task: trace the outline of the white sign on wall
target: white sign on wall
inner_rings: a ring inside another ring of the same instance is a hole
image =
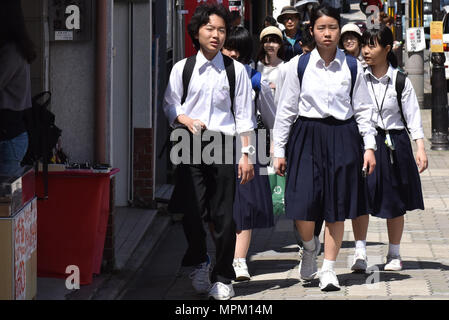
[[[407,41],[406,39],[407,47],[407,51],[410,52],[417,52],[425,50],[426,47],[424,30],[423,26],[418,28],[411,28],[407,29]]]

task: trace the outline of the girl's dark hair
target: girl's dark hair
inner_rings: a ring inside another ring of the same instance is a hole
[[[338,9],[329,6],[325,4],[319,6],[312,9],[310,20],[310,24],[312,31],[313,29],[317,19],[321,17],[326,16],[331,17],[338,21],[338,24],[340,28],[341,21],[340,14],[338,10]]]
[[[228,9],[221,4],[211,3],[205,3],[198,6],[195,11],[187,27],[188,32],[197,51],[200,49],[200,45],[199,40],[195,38],[198,34],[200,28],[204,25],[208,24],[210,20],[210,16],[215,14],[223,19],[225,23],[226,29],[226,34],[228,35],[230,31],[231,26],[231,22],[230,13]]]
[[[396,69],[398,65],[397,59],[392,50],[394,38],[391,29],[385,25],[381,25],[379,29],[367,29],[364,33],[362,39],[362,46],[369,45],[374,45],[378,44],[385,48],[390,44],[390,51],[388,52],[387,59],[391,65]]]
[[[0,0],[0,47],[8,43],[14,43],[22,56],[28,63],[32,63],[36,57],[36,54],[34,45],[30,38],[26,28],[23,12],[21,6],[21,1],[17,0]]]
[[[238,61],[244,64],[248,64],[251,61],[253,49],[253,41],[251,36],[248,30],[240,26],[238,26],[231,29],[230,33],[226,36],[226,41],[223,47],[229,50],[235,50],[239,52],[239,56]]]
[[[315,41],[313,36],[310,31],[310,24],[306,24],[305,23],[304,28],[301,34],[301,42],[303,46],[311,47],[311,48],[315,47]]]
[[[261,61],[265,66],[265,62],[266,52],[264,48],[264,44],[270,40],[279,44],[280,44],[280,47],[277,53],[278,58],[284,60],[285,54],[285,49],[283,39],[281,39],[278,35],[272,34],[268,34],[262,38],[259,49],[257,57],[257,61]]]

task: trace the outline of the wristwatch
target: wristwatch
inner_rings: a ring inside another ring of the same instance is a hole
[[[251,155],[255,154],[255,150],[256,151],[254,146],[253,145],[249,145],[245,147],[242,147],[241,152],[244,153]]]

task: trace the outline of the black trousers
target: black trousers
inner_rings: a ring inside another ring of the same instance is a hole
[[[183,213],[183,228],[188,243],[188,247],[182,261],[182,266],[194,266],[206,261],[207,255],[206,233],[202,223],[206,221],[212,223],[214,227],[213,236],[216,247],[216,263],[212,271],[211,281],[216,283],[216,277],[221,276],[228,279],[235,279],[235,273],[232,265],[234,256],[236,236],[235,223],[233,219],[233,205],[236,179],[234,164],[180,164],[176,170],[176,186],[169,207],[169,211]]]

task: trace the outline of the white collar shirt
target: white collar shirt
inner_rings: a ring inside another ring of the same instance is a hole
[[[235,76],[234,116],[231,109],[230,87],[226,72],[222,54],[220,52],[209,62],[199,50],[196,58],[196,62],[189,85],[185,102],[181,104],[183,89],[182,74],[187,59],[183,59],[174,65],[164,97],[163,109],[172,127],[176,127],[175,119],[182,114],[194,119],[198,119],[203,122],[208,130],[216,131],[228,135],[233,135],[251,131],[255,128],[253,123],[254,109],[251,99],[251,82],[243,64],[234,60]]]
[[[334,60],[327,66],[315,48],[311,53],[309,61],[302,80],[302,87],[300,87],[297,71],[297,65],[287,69],[279,99],[274,127],[274,157],[285,157],[285,149],[292,125],[298,116],[321,119],[331,117],[344,121],[354,116],[360,133],[364,141],[365,149],[376,149],[375,137],[377,132],[371,120],[372,114],[372,102],[370,98],[362,67],[359,61],[357,61],[357,75],[353,90],[352,103],[350,94],[351,86],[351,73],[344,53],[338,48]]]
[[[404,124],[402,120],[397,99],[397,94],[395,86],[398,70],[394,68],[390,65],[385,75],[380,78],[375,77],[370,67],[366,68],[365,75],[368,86],[369,93],[373,101],[374,106],[372,119],[376,126],[385,130],[401,130],[405,128]],[[401,99],[403,112],[411,136],[413,140],[424,138],[424,134],[421,119],[421,115],[417,98],[410,80],[407,77],[405,83]],[[385,95],[385,99],[382,106],[382,101]]]

